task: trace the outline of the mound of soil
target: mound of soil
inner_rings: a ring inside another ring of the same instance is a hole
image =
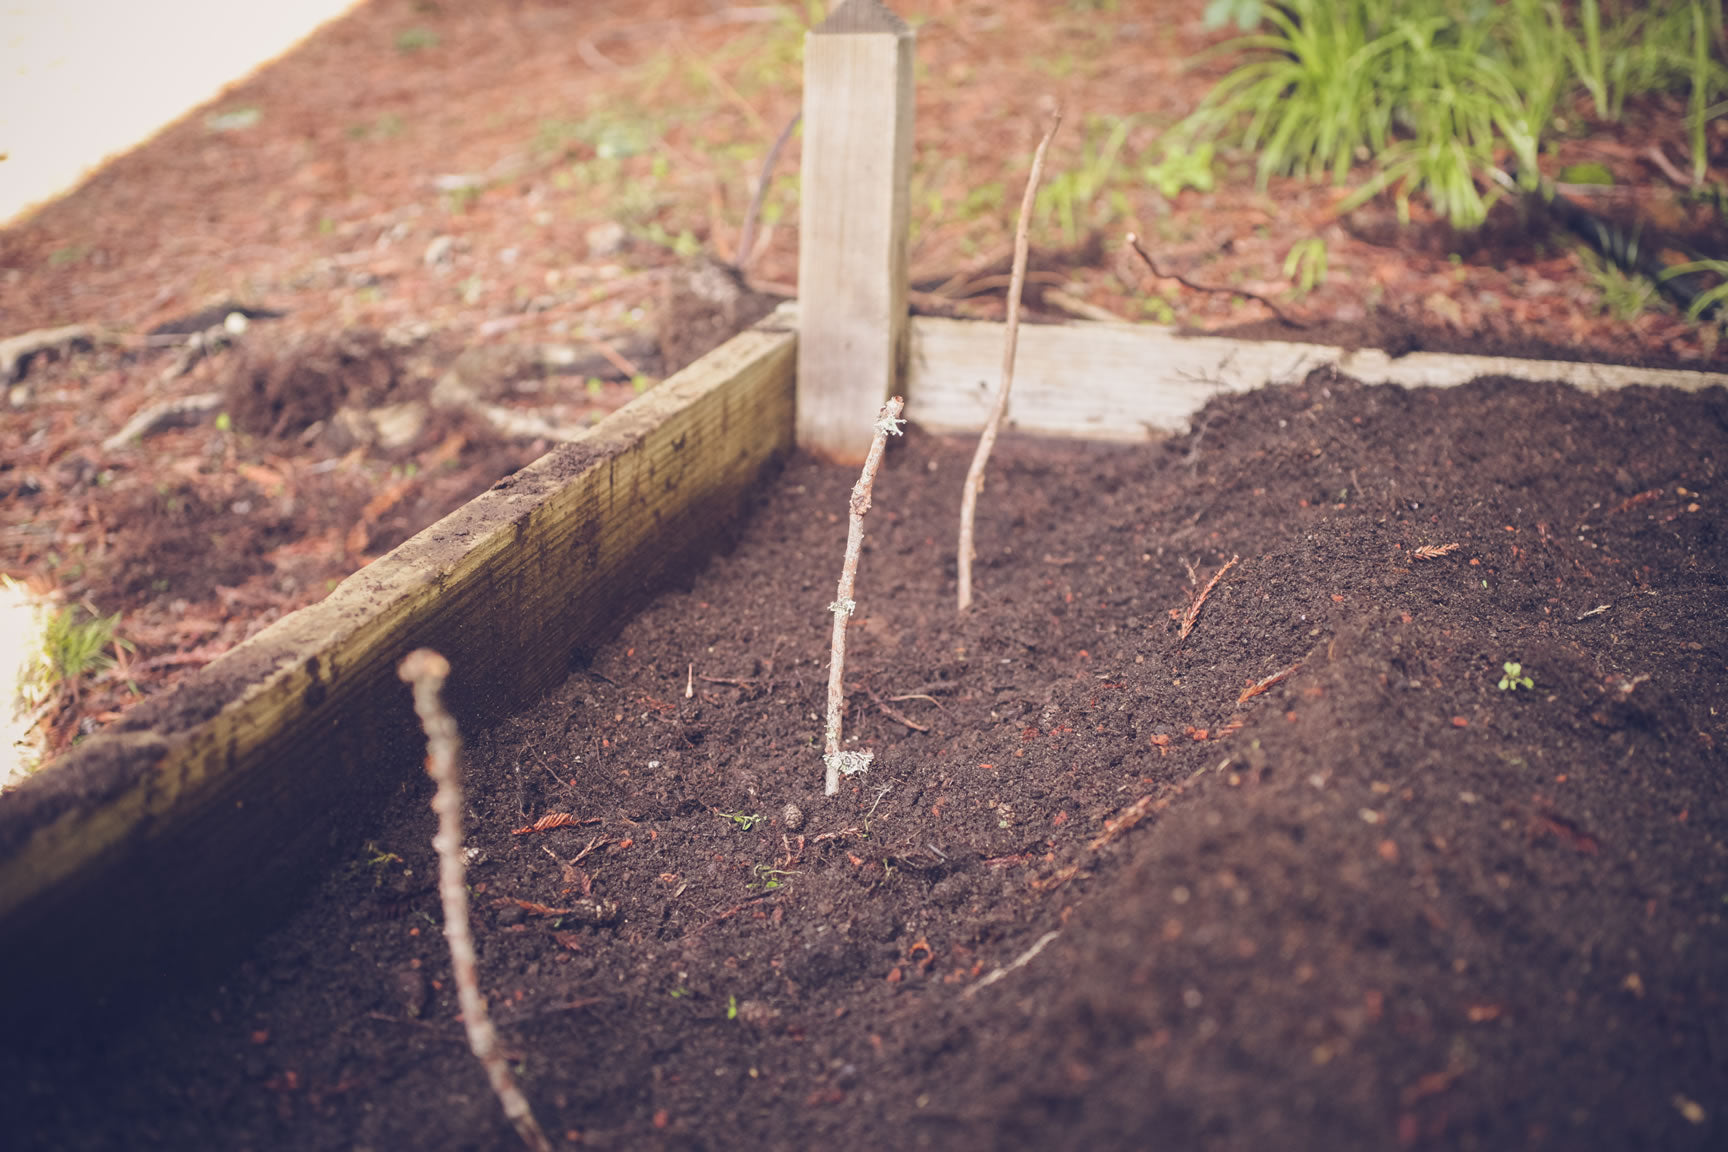
[[[1728,1010],[1726,1006],[1728,622],[1720,471],[1728,451],[1728,394],[1632,390],[1609,396],[1491,379],[1450,391],[1400,391],[1318,374],[1301,385],[1215,400],[1185,438],[1134,449],[1009,440],[999,447],[979,521],[979,607],[964,621],[953,614],[953,523],[971,444],[912,433],[891,452],[875,491],[848,660],[848,734],[877,759],[833,800],[819,796],[828,624],[852,474],[797,458],[762,496],[735,549],[657,600],[540,707],[470,739],[468,830],[482,979],[530,1100],[561,1148],[1716,1148],[1728,1124]],[[0,1107],[14,1148],[510,1148],[515,1141],[465,1044],[441,937],[427,783],[405,791],[373,837],[224,984],[176,996],[57,1050],[0,1057]]]

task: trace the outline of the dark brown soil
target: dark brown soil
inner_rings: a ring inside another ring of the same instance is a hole
[[[431,421],[420,436],[383,451],[363,419],[414,402],[458,362],[490,401],[568,428],[597,420],[796,289],[798,137],[794,132],[768,184],[748,264],[753,292],[714,274],[707,261],[736,262],[767,153],[800,106],[803,34],[832,5],[623,0],[371,0],[102,170],[71,194],[0,230],[0,338],[71,323],[95,325],[104,338],[72,357],[37,356],[0,406],[0,572],[118,621],[118,663],[67,692],[37,730],[47,757],[177,682],[549,447]],[[1027,303],[1033,316],[1159,319],[1188,329],[1410,350],[1451,350],[1708,368],[1728,364],[1720,323],[1694,323],[1662,300],[1641,308],[1548,212],[1503,200],[1479,233],[1452,233],[1417,196],[1407,220],[1387,197],[1340,214],[1347,188],[1279,178],[1259,188],[1250,151],[1219,148],[1212,187],[1164,195],[1144,173],[1164,156],[1170,132],[1242,58],[1217,49],[1235,30],[1208,28],[1197,0],[896,0],[891,6],[916,28],[918,67],[908,269],[918,311],[988,318],[1003,316],[1016,200],[1051,101],[1072,113],[1051,149],[1048,185],[1100,182],[1068,223],[1058,211],[1036,213]],[[1662,169],[1691,166],[1683,91],[1630,101],[1619,124],[1597,123],[1579,92],[1540,157],[1547,178],[1583,163],[1609,172],[1615,184],[1568,194],[1655,251],[1728,251],[1728,225],[1717,205]],[[222,392],[233,432],[215,434],[216,409],[110,450],[103,444],[158,403]],[[219,325],[236,307],[259,322],[181,375],[168,370],[185,351],[145,337]],[[1328,254],[1320,283],[1295,283],[1290,253],[1317,240]],[[1712,187],[1728,162],[1728,118],[1716,118],[1707,142]],[[524,357],[551,344],[574,354],[554,373],[518,373]],[[213,541],[187,530],[178,508],[224,509]],[[1121,243],[1130,230],[1149,246],[1166,277],[1153,276]],[[1099,162],[1116,121],[1128,129],[1114,166]],[[1240,289],[1270,300],[1305,327],[1288,327]],[[384,333],[393,356],[355,344]],[[199,563],[211,545],[229,554],[216,566]],[[244,109],[249,127],[217,129]]]
[[[1728,1129],[1728,784],[1728,598],[1723,577],[1728,394],[1632,391],[1606,396],[1500,381],[1414,393],[1317,374],[1303,385],[1214,401],[1185,438],[1137,449],[1010,441],[999,447],[980,521],[980,608],[957,624],[953,611],[955,505],[971,445],[913,433],[891,453],[877,487],[851,634],[848,729],[878,760],[832,801],[819,797],[829,615],[852,475],[798,458],[762,499],[736,548],[654,603],[539,708],[470,739],[469,832],[482,978],[529,1097],[558,1144],[618,1148],[1720,1149]],[[516,1143],[464,1042],[440,928],[424,781],[224,984],[151,1006],[140,1023],[85,1031],[77,1048],[0,1060],[0,1107],[13,1148],[510,1148]],[[1185,638],[1181,621],[1231,558]],[[1511,661],[1532,686],[1500,687]],[[558,812],[573,825],[518,832]]]

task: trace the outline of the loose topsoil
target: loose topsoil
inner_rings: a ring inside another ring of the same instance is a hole
[[[1707,1149],[1728,1141],[1727,597],[1722,576],[1728,393],[1625,392],[1594,398],[1562,387],[1487,380],[1446,392],[1367,387],[1323,373],[1300,384],[1212,402],[1184,438],[1132,449],[1011,440],[999,446],[979,520],[979,605],[962,621],[953,612],[956,505],[972,444],[912,432],[889,453],[870,516],[847,667],[848,737],[877,758],[833,800],[819,795],[828,631],[852,473],[796,458],[762,494],[735,547],[659,599],[538,708],[469,739],[468,837],[482,979],[527,1094],[557,1145],[623,1148]],[[367,843],[219,986],[174,997],[60,1048],[0,1059],[0,1112],[12,1148],[510,1148],[516,1143],[465,1044],[441,933],[427,781],[413,781]]]

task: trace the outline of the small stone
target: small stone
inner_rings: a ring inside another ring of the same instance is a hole
[[[423,263],[428,267],[435,267],[448,263],[453,253],[455,246],[455,238],[447,234],[436,236],[428,245],[423,256]]]
[[[400,969],[395,976],[396,1001],[410,1019],[418,1019],[424,1012],[429,993],[428,983],[422,973],[413,969]]]
[[[620,907],[615,901],[602,899],[582,899],[574,902],[568,915],[581,922],[594,925],[608,924],[619,918]]]
[[[629,235],[622,225],[614,221],[607,221],[596,225],[587,230],[585,238],[590,257],[597,260],[610,258],[619,255],[629,246]]]
[[[781,1015],[778,1009],[763,1001],[748,998],[737,1005],[737,1018],[749,1024],[759,1027],[769,1027],[779,1020]]]
[[[802,809],[795,803],[787,803],[782,810],[781,816],[784,826],[790,831],[797,831],[803,827],[805,820],[805,815]]]

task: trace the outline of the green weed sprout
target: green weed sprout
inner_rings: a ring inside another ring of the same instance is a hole
[[[1520,662],[1503,662],[1503,670],[1504,674],[1498,683],[1500,691],[1513,691],[1521,687],[1527,690],[1534,689],[1534,679],[1525,673]]]
[[[1297,297],[1305,297],[1316,287],[1325,283],[1328,272],[1328,251],[1324,238],[1313,236],[1292,245],[1283,266],[1284,275],[1291,280]]]
[[[42,627],[39,646],[24,677],[25,695],[36,704],[62,693],[77,700],[83,681],[113,666],[112,648],[117,645],[130,651],[130,645],[116,636],[121,614],[80,619],[81,609],[76,605],[69,605],[48,616]]]
[[[1184,189],[1191,188],[1201,192],[1210,192],[1216,186],[1212,167],[1216,147],[1210,140],[1191,147],[1181,143],[1172,143],[1166,146],[1162,158],[1157,164],[1147,166],[1143,172],[1144,179],[1155,187],[1167,199],[1174,200]]]
[[[760,887],[763,891],[771,891],[779,888],[783,885],[782,877],[790,877],[798,873],[780,869],[768,864],[755,864],[753,868],[754,881],[747,887],[754,888]]]
[[[716,815],[729,819],[743,831],[750,831],[764,818],[759,814],[749,814],[742,812],[725,812],[716,810]]]

